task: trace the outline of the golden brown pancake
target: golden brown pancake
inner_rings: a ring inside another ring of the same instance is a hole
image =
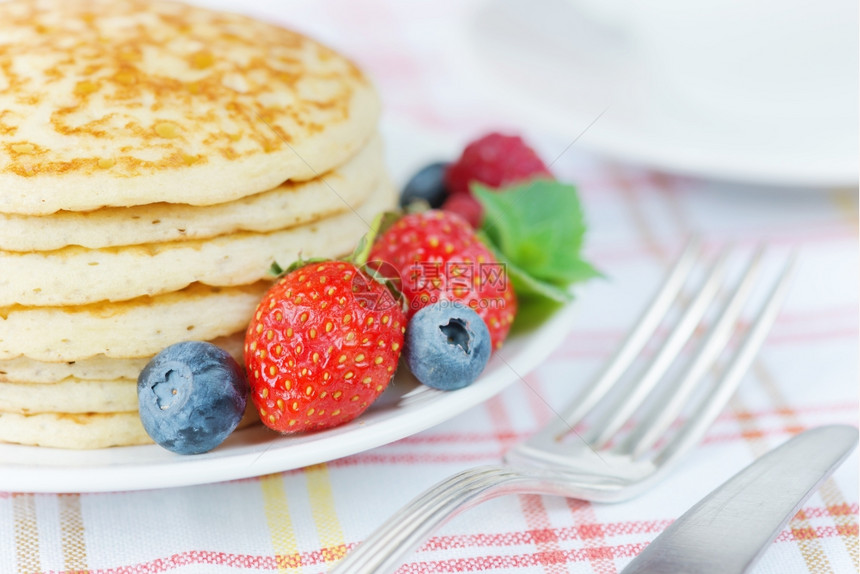
[[[77,449],[90,449],[132,445],[153,444],[140,422],[138,410],[112,413],[40,413],[28,415],[17,413],[0,412],[0,442],[7,442],[38,446]],[[236,429],[248,427],[259,422],[256,412],[250,405]]]
[[[46,214],[61,210],[90,210],[105,206],[126,206],[162,202],[211,206],[271,189],[287,180],[302,181],[317,177],[352,157],[374,134],[379,114],[378,95],[361,71],[343,56],[296,32],[250,18],[162,0],[13,0],[0,3],[0,213]]]
[[[19,413],[0,412],[0,442],[5,442],[36,446],[76,449],[88,449],[149,444],[153,444],[143,427],[137,410],[124,412],[110,413],[40,413],[28,415]]]
[[[247,286],[219,288],[195,284],[183,290],[154,297],[142,297],[128,301],[68,307],[15,307],[0,309],[0,361],[22,356],[46,362],[77,361],[101,355],[114,358],[134,358],[153,355],[173,343],[190,340],[208,340],[231,335],[245,329],[251,315],[270,284],[267,280]]]
[[[268,232],[308,223],[349,210],[365,201],[376,188],[384,172],[381,138],[377,135],[349,161],[318,178],[305,182],[287,182],[271,190],[229,202],[206,206],[195,206],[173,203],[160,203],[122,208],[104,208],[86,212],[63,211],[41,216],[0,213],[0,250],[20,252],[55,250],[72,245],[94,249],[130,245],[208,238],[241,231]]]
[[[349,254],[368,229],[376,214],[392,207],[395,197],[393,186],[386,180],[367,201],[355,209],[312,223],[268,233],[240,232],[203,240],[181,241],[102,249],[70,247],[48,252],[15,253],[0,251],[0,308],[13,305],[36,306],[80,305],[106,301],[118,301],[180,290],[195,282],[218,286],[245,285],[267,278],[272,264],[278,261],[284,268],[299,258],[336,257]]]
[[[61,382],[66,379],[92,380],[135,379],[154,354],[138,358],[114,358],[103,356],[95,356],[83,360],[59,362],[40,361],[23,356],[0,361],[0,382],[40,384]],[[215,339],[210,342],[226,351],[241,364],[243,360],[244,330],[232,335]]]
[[[0,382],[0,411],[27,414],[49,412],[78,413],[106,413],[136,410],[138,406],[136,389],[137,381],[136,377],[132,379],[88,380],[69,378],[59,382],[46,384],[34,383],[18,383]]]

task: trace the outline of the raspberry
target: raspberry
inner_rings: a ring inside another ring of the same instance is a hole
[[[534,150],[525,143],[521,137],[501,134],[493,132],[480,138],[466,146],[460,158],[449,166],[444,177],[450,193],[469,192],[469,182],[477,181],[494,188],[538,177],[553,178],[552,174]]]
[[[470,193],[459,193],[449,195],[441,207],[442,210],[458,214],[466,220],[473,228],[477,229],[481,227],[482,213],[482,206],[474,196]]]

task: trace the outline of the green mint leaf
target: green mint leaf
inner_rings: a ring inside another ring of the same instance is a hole
[[[561,308],[563,304],[550,299],[536,298],[530,298],[525,300],[521,303],[515,316],[512,328],[512,332],[519,333],[527,332],[539,327],[552,315]]]
[[[563,271],[560,270],[557,276],[561,278],[562,283],[568,285],[598,278],[605,278],[604,274],[587,261],[580,259],[569,261],[566,267]]]
[[[582,207],[575,187],[555,180],[539,179],[497,190],[473,183],[471,190],[485,211],[481,231],[485,241],[509,267],[509,274],[519,297],[547,299],[558,302],[570,300],[569,285],[603,275],[580,255],[586,229]]]
[[[508,279],[513,283],[515,291],[519,299],[536,298],[548,299],[559,303],[568,301],[572,299],[571,293],[567,290],[557,285],[534,278],[511,262],[505,262],[505,269]]]
[[[505,261],[505,270],[507,276],[512,282],[518,298],[518,308],[512,328],[517,332],[529,331],[540,326],[556,311],[564,304],[573,299],[573,293],[569,290],[534,278],[504,259],[504,256],[496,252],[497,258],[501,261]]]

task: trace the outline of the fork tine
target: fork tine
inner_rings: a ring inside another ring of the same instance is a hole
[[[730,337],[733,325],[747,300],[758,273],[765,247],[760,246],[749,260],[728,301],[722,309],[718,319],[710,329],[695,356],[682,374],[665,391],[666,400],[654,404],[628,436],[620,448],[621,452],[631,453],[634,458],[651,448],[658,439],[679,415],[697,384],[714,363]]]
[[[603,369],[589,387],[567,407],[560,420],[567,423],[558,427],[561,432],[565,432],[574,425],[601,400],[623,374],[646,343],[669,309],[686,280],[698,257],[701,247],[700,241],[694,237],[689,240],[666,277],[663,284],[637,322]]]
[[[509,469],[501,466],[486,466],[469,469],[454,475],[430,488],[403,507],[354,550],[350,554],[350,572],[369,572],[393,570],[396,565],[387,561],[397,559],[397,555],[390,557],[381,550],[388,546],[416,549],[427,533],[433,530],[441,521],[433,522],[434,515],[447,518],[454,516],[445,510],[450,506],[459,506],[464,501],[468,501],[479,497],[489,488],[499,483],[516,479],[517,475]],[[336,567],[333,572],[340,572],[343,567]],[[460,510],[465,510],[467,506],[460,506]]]
[[[702,397],[695,409],[679,432],[662,450],[655,458],[656,465],[667,465],[674,458],[685,453],[687,449],[695,445],[720,413],[734,392],[749,367],[775,319],[788,288],[789,280],[798,259],[795,251],[787,260],[779,277],[773,286],[767,298],[727,368],[718,383],[706,396]]]
[[[703,284],[649,365],[642,376],[638,378],[621,400],[620,404],[609,413],[594,423],[593,427],[598,430],[597,436],[591,441],[592,447],[599,450],[604,447],[625,423],[648,396],[674,361],[704,315],[717,292],[722,282],[730,249],[726,247],[712,265]]]

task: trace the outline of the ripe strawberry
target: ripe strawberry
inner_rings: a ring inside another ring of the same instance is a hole
[[[498,349],[506,338],[517,309],[516,297],[503,265],[497,262],[493,254],[478,238],[473,228],[461,216],[440,209],[405,215],[377,238],[370,253],[370,260],[389,263],[399,270],[402,282],[402,291],[409,305],[408,314],[409,318],[419,309],[441,300],[459,301],[475,310],[486,323],[490,333],[493,349]]]
[[[348,422],[362,413],[384,390],[393,376],[401,353],[407,317],[385,285],[371,279],[352,262],[329,261],[309,264],[287,273],[272,286],[260,303],[246,333],[244,356],[251,389],[251,396],[262,421],[271,428],[283,432],[294,432],[329,428]]]
[[[449,166],[445,174],[445,180],[450,194],[469,193],[469,182],[476,181],[482,183],[489,187],[494,188],[539,177],[552,178],[552,174],[536,152],[518,136],[505,135],[495,132],[484,136],[467,145],[458,159]]]

